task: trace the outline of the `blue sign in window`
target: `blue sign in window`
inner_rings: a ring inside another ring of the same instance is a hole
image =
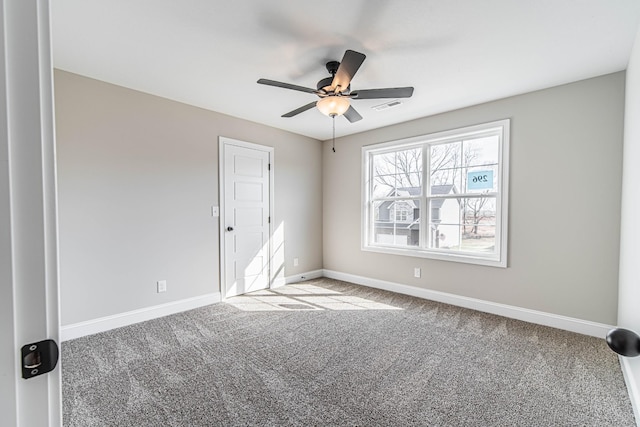
[[[493,170],[487,170],[485,171],[476,171],[468,172],[467,181],[467,190],[473,190],[492,189],[494,185],[493,184]]]

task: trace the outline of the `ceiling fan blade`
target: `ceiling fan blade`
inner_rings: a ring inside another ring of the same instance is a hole
[[[364,54],[351,50],[347,50],[344,55],[342,60],[335,75],[331,85],[332,89],[339,92],[346,91],[349,86],[352,79],[362,64],[366,57]]]
[[[373,89],[352,91],[349,97],[356,99],[367,99],[390,98],[407,98],[412,96],[414,89],[413,87],[403,87],[399,88],[391,88]]]
[[[352,123],[356,122],[362,119],[362,117],[351,105],[346,112],[344,114],[348,121]]]
[[[257,81],[257,83],[272,86],[288,89],[295,90],[303,92],[315,94],[317,91],[314,89],[286,83],[276,81],[267,79],[262,79],[262,78]]]
[[[295,116],[316,106],[317,101],[315,101],[298,108],[283,115],[280,117],[287,117],[287,118]]]

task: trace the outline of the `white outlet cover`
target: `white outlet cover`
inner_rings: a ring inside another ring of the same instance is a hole
[[[157,292],[159,293],[166,292],[167,286],[167,282],[166,280],[162,280],[157,282]]]
[[[414,277],[419,278],[421,277],[421,269],[419,268],[414,268]]]
[[[298,266],[299,264],[299,260],[298,258],[294,258],[293,260],[293,264],[294,266]]]

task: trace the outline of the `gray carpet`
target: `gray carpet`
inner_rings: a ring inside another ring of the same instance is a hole
[[[62,343],[64,426],[266,426],[275,425],[362,426],[630,426],[636,425],[616,356],[598,339],[411,297],[371,289],[329,279],[319,279],[233,299],[222,303]]]

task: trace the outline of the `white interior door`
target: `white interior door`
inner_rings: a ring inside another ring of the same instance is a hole
[[[55,157],[51,51],[50,47],[49,4],[48,0],[0,0],[0,141],[0,338],[0,424],[8,426],[61,426],[60,366],[43,375],[41,353],[26,362],[21,355],[21,347],[47,339],[58,341],[59,334]],[[37,376],[24,380],[22,366],[29,366],[25,371]]]
[[[270,287],[270,181],[270,164],[272,149],[267,147],[225,139],[221,139],[223,165],[222,190],[221,200],[223,201],[221,223],[221,232],[223,243],[223,294],[225,298]]]

